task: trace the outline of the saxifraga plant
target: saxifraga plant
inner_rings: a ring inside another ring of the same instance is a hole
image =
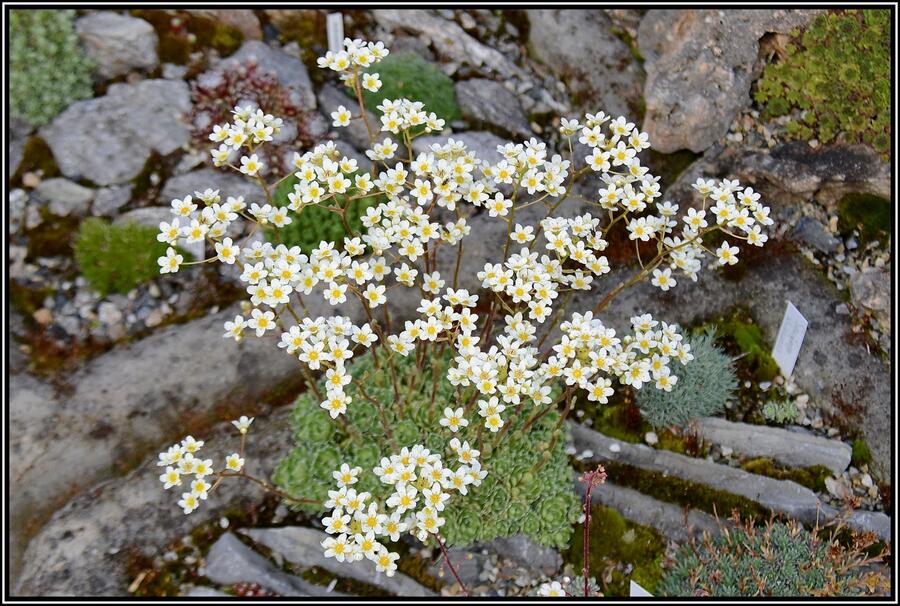
[[[345,39],[343,50],[318,58],[318,66],[335,71],[359,103],[358,115],[341,105],[330,115],[337,129],[362,120],[369,136],[371,171],[361,173],[355,159],[339,157],[332,141],[293,157],[297,180],[284,208],[274,201],[267,166],[256,153],[281,133],[283,120],[245,106],[233,109],[231,121],[214,126],[213,164],[245,174],[261,186],[266,200],[249,203],[210,188],[172,201],[173,222],[161,224],[159,238],[174,246],[181,237],[209,241],[214,257],[186,263],[171,246],[157,261],[163,274],[178,272],[181,266],[218,261],[238,268],[251,300],[224,327],[227,339],[281,333],[278,346],[297,359],[311,394],[299,399],[297,431],[304,444],[279,469],[279,480],[288,491],[306,487],[316,496],[289,493],[244,471],[244,444],[252,419],[237,420],[242,446],[219,467],[198,455],[203,444],[189,436],[160,454],[163,488],[185,486],[177,505],[190,515],[226,477],[247,479],[293,504],[331,513],[321,519],[328,537],[322,544],[325,556],[344,563],[369,558],[379,571],[394,575],[400,555],[388,547],[406,533],[439,549],[466,594],[446,550],[446,543],[523,532],[555,546],[566,542],[576,502],[562,451],[565,421],[581,394],[598,406],[608,403],[616,385],[670,391],[679,380],[672,367],[690,365],[694,357],[680,328],[645,314],[632,316],[630,330],[618,335],[600,317],[622,291],[644,279],[665,292],[704,269],[703,257],[714,254],[720,266],[736,264],[741,250],[733,241],[763,247],[772,220],[758,193],[736,181],[696,180],[701,205],[680,217],[677,206],[661,201],[661,185],[641,164],[638,154],[649,146],[648,136],[623,117],[612,119],[601,111],[578,119],[561,118],[559,131],[568,140],[568,160],[536,139],[497,146],[502,159],[494,165],[452,138],[417,155],[412,148],[416,136],[442,132],[447,122],[417,100],[383,99],[379,127],[365,110],[362,91],[379,92],[384,83],[369,69],[390,54],[381,42]],[[339,216],[348,233],[341,242],[322,241],[308,254],[253,237],[259,228],[288,226],[315,205]],[[566,304],[611,270],[607,251],[611,229],[618,227],[630,240],[653,243],[632,276],[610,290],[589,309],[568,313]],[[480,208],[482,217],[506,223],[499,256],[478,258],[474,269],[462,269],[463,253],[482,254],[485,248],[463,246]],[[554,216],[578,178],[598,179],[597,215]],[[366,233],[356,233],[346,220],[349,202],[385,196],[361,218]],[[519,209],[542,204],[546,214],[532,225],[523,225]],[[306,297],[320,298],[339,309],[333,316],[312,311]],[[592,149],[584,168],[577,171],[574,137]],[[227,235],[245,221],[254,225],[247,237],[237,242]],[[713,252],[701,243],[720,232],[729,236]],[[366,318],[345,316],[347,302],[358,303]],[[323,486],[322,474],[331,467],[331,490]],[[311,463],[307,458],[313,439],[320,447]]]
[[[657,587],[658,595],[676,597],[857,597],[884,594],[889,591],[889,580],[870,564],[880,562],[887,554],[886,549],[870,551],[875,547],[874,535],[851,535],[850,545],[843,545],[836,537],[842,528],[826,537],[821,529],[806,530],[796,521],[781,522],[769,521],[766,525],[755,526],[752,520],[742,521],[736,514],[731,520],[732,526],[722,526],[720,536],[713,537],[707,531],[698,543],[685,545],[676,555],[674,564]]]
[[[44,125],[74,101],[90,98],[93,94],[91,78],[93,63],[80,47],[74,25],[75,10],[14,9],[9,11],[9,89],[10,111],[13,116],[22,119],[35,126]]]
[[[670,391],[644,389],[637,391],[637,404],[649,422],[656,427],[665,427],[684,424],[694,419],[717,414],[723,410],[727,401],[733,397],[738,381],[729,356],[715,344],[715,331],[707,330],[689,337],[690,350],[694,357],[692,362],[684,366],[676,366],[673,372],[679,380]]]
[[[891,11],[887,9],[837,10],[817,15],[803,34],[797,32],[779,60],[767,66],[757,85],[755,99],[765,107],[765,115],[771,117],[785,115],[797,109],[804,111],[803,118],[787,123],[788,133],[796,138],[807,139],[816,138],[823,144],[839,138],[852,142],[866,142],[886,156],[891,149]]]
[[[313,498],[324,503],[334,486],[333,472],[343,463],[371,469],[404,444],[422,444],[434,451],[442,451],[445,439],[433,431],[445,408],[453,405],[454,389],[449,383],[441,381],[436,386],[426,378],[432,373],[418,371],[412,358],[401,359],[395,369],[401,385],[413,384],[413,390],[396,404],[390,376],[376,368],[370,353],[354,361],[350,371],[361,379],[347,387],[346,392],[359,404],[346,412],[347,424],[335,425],[320,409],[320,397],[308,391],[299,397],[293,413],[293,424],[296,447],[279,465],[274,476],[275,483],[288,494]],[[559,547],[568,545],[579,510],[578,502],[572,490],[572,471],[564,450],[569,437],[565,425],[559,425],[559,415],[554,412],[543,416],[528,433],[511,432],[511,437],[490,452],[493,435],[485,436],[482,450],[488,475],[477,489],[472,488],[467,498],[452,501],[442,513],[447,522],[442,529],[447,545],[465,544],[524,533],[539,543]],[[370,474],[361,478],[355,488],[386,500],[393,489]],[[481,430],[471,426],[457,433],[457,439],[476,445],[482,443]],[[306,503],[298,507],[313,513],[323,513],[323,506]],[[414,485],[420,492],[432,486],[429,478],[421,478]],[[379,403],[386,417],[386,425],[379,420],[379,409],[372,401]],[[443,360],[433,361],[446,367],[451,361],[445,355]],[[320,394],[325,392],[324,379],[320,384]]]

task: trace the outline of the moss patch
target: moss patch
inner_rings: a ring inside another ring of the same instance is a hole
[[[726,516],[735,509],[743,516],[761,517],[770,514],[766,508],[752,500],[694,482],[614,461],[608,461],[603,464],[612,483],[637,490],[659,500],[721,516]]]
[[[865,440],[861,438],[853,439],[852,446],[852,451],[851,462],[853,466],[860,467],[861,465],[870,463],[872,459],[872,454]]]
[[[717,334],[729,352],[741,356],[740,363],[751,370],[756,381],[771,381],[781,372],[770,352],[771,348],[759,326],[753,322],[748,313],[739,309],[719,320],[708,323],[714,326]]]
[[[662,577],[661,563],[665,552],[665,540],[652,528],[630,522],[614,509],[596,504],[591,511],[589,554],[589,575],[597,579],[605,596],[629,596],[629,581],[633,580],[652,593]],[[583,568],[583,523],[576,526],[570,547],[562,553],[565,562],[572,564],[576,572],[580,573]]]
[[[383,85],[377,93],[364,91],[365,106],[371,111],[378,113],[377,106],[385,99],[407,98],[413,101],[422,101],[425,111],[432,112],[449,123],[461,118],[461,112],[457,103],[453,86],[453,81],[434,64],[413,53],[405,52],[391,55],[365,71],[372,73],[378,73]]]
[[[825,480],[832,475],[832,471],[823,465],[801,468],[787,468],[779,465],[773,459],[761,457],[746,461],[741,464],[741,468],[748,472],[780,480],[789,480],[806,487],[817,492],[822,492],[826,491]]]
[[[845,195],[838,204],[839,227],[842,233],[849,233],[857,229],[861,244],[865,245],[875,240],[885,245],[890,235],[892,222],[891,217],[892,206],[890,200],[871,194],[856,193]]]

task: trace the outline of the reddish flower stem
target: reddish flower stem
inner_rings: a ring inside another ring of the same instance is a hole
[[[468,591],[465,585],[459,576],[449,557],[449,555],[443,542],[439,535],[433,534],[440,547],[444,558],[456,581],[459,585],[463,593],[466,597],[470,597]]]

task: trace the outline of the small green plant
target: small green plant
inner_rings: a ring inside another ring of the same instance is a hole
[[[803,34],[797,32],[780,60],[767,66],[755,94],[756,101],[764,105],[766,118],[784,115],[802,109],[801,117],[788,123],[788,133],[795,138],[807,139],[816,138],[824,144],[837,139],[868,143],[885,156],[889,153],[891,141],[891,11],[886,9],[832,11],[816,16]]]
[[[770,348],[760,327],[743,318],[738,312],[714,326],[715,332],[721,338],[730,342],[737,351],[740,358],[740,364],[744,365],[750,370],[757,381],[771,381],[779,374],[780,370],[770,352]]]
[[[44,125],[74,101],[89,98],[93,95],[91,79],[93,64],[80,47],[74,27],[75,10],[50,10],[19,9],[9,11],[9,94],[11,114],[35,126]]]
[[[865,440],[858,438],[852,442],[852,454],[851,461],[854,466],[858,467],[864,464],[867,464],[871,462],[872,458],[871,452]]]
[[[266,232],[269,239],[284,244],[289,247],[299,246],[307,255],[323,241],[338,243],[339,247],[347,231],[339,215],[320,205],[307,205],[298,213],[291,213],[292,223],[277,230],[270,230]],[[350,200],[348,195],[335,195],[334,202],[346,210],[346,220],[355,235],[366,232],[362,219],[369,207],[375,206],[385,201],[384,195],[374,195],[360,199]],[[299,181],[296,176],[291,176],[280,182],[273,195],[273,201],[278,206],[289,206],[288,195]]]
[[[649,422],[656,427],[667,427],[673,425],[682,425],[693,419],[717,414],[723,410],[726,403],[734,394],[738,382],[729,357],[715,344],[715,335],[710,329],[688,337],[694,359],[686,365],[676,364],[672,366],[673,373],[678,376],[678,381],[670,391],[642,389],[637,392],[637,403]]]
[[[861,193],[852,193],[844,196],[838,203],[839,230],[844,233],[851,233],[854,229],[858,231],[860,243],[864,246],[874,240],[878,240],[881,244],[885,244],[892,231],[892,204],[890,200],[877,195]]]
[[[455,389],[445,380],[434,383],[421,379],[432,372],[419,373],[412,358],[400,358],[395,363],[400,384],[418,381],[411,398],[396,403],[389,372],[375,368],[371,354],[366,354],[354,362],[349,372],[360,379],[347,386],[345,393],[353,398],[353,406],[346,411],[347,424],[336,425],[320,405],[320,399],[309,391],[299,397],[292,415],[296,447],[277,467],[273,480],[288,494],[324,501],[335,487],[332,473],[344,463],[368,469],[376,467],[383,457],[399,450],[396,446],[422,444],[435,452],[443,452],[447,440],[434,430],[444,408],[453,404]],[[449,546],[525,533],[541,544],[563,547],[569,544],[573,524],[578,517],[579,505],[573,490],[572,471],[564,450],[567,438],[565,426],[558,427],[559,415],[555,412],[547,413],[526,432],[512,430],[492,453],[489,447],[495,435],[471,427],[457,434],[460,441],[466,440],[484,454],[487,475],[479,487],[470,487],[467,497],[450,501],[441,515],[447,520],[441,532]],[[369,472],[353,488],[370,493],[377,498],[387,497],[393,489]],[[368,398],[381,403],[393,435],[386,436],[376,407]],[[322,505],[304,504],[299,508],[315,513],[324,512]],[[358,385],[364,385],[366,397],[361,394]]]
[[[383,84],[378,92],[365,91],[363,94],[366,107],[371,111],[377,112],[377,106],[385,99],[407,98],[423,102],[428,111],[433,111],[439,117],[448,122],[461,118],[461,113],[455,97],[452,80],[435,65],[413,53],[398,53],[390,55],[375,66],[367,70],[368,73],[378,73]]]
[[[799,413],[796,405],[792,400],[784,401],[770,400],[763,406],[762,413],[766,420],[779,424],[792,423]]]
[[[752,519],[745,522],[735,515],[732,519],[734,527],[722,526],[718,538],[705,533],[699,544],[686,545],[676,554],[674,567],[668,571],[657,589],[661,596],[705,597],[772,596],[787,597],[879,595],[889,591],[889,581],[882,573],[867,568],[871,564],[881,560],[885,554],[867,555],[867,550],[874,545],[874,536],[856,536],[848,547],[825,538],[820,530],[808,531],[794,520],[785,523],[771,521],[763,526],[754,526]]]
[[[146,282],[157,276],[159,267],[155,262],[158,257],[165,255],[167,244],[157,241],[158,229],[133,223],[122,225],[112,225],[100,218],[90,218],[80,224],[74,247],[76,260],[82,273],[92,288],[104,296],[112,292],[125,293],[139,284]],[[187,258],[185,251],[178,252]]]

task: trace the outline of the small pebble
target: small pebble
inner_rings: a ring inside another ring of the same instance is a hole
[[[658,437],[656,433],[652,431],[645,433],[644,438],[647,444],[652,445],[650,446],[657,444],[659,441]]]
[[[621,451],[621,446],[617,443],[613,443],[609,445],[609,450],[614,453],[617,453]]]

